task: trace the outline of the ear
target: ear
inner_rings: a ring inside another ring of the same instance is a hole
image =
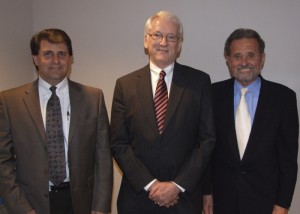
[[[38,66],[38,60],[36,55],[32,55],[33,63],[34,61],[35,66]]]
[[[147,49],[148,49],[148,37],[146,34],[144,37],[144,48]]]
[[[180,41],[178,45],[177,53],[179,54],[181,51],[182,45],[182,41]]]
[[[261,66],[262,64],[261,70],[264,66],[266,55],[265,53],[262,53],[262,59]]]
[[[70,56],[70,65],[74,63],[74,59],[73,56]]]

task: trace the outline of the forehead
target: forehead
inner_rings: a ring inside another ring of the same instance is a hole
[[[150,30],[153,31],[159,31],[169,33],[177,33],[179,31],[179,27],[177,23],[173,20],[167,17],[157,17],[151,22],[150,26]]]
[[[60,51],[68,51],[67,45],[64,43],[52,43],[46,40],[42,40],[40,43],[40,51],[57,51],[55,52]]]
[[[232,41],[231,45],[230,46],[231,53],[240,53],[255,52],[259,52],[259,45],[257,40],[253,38],[242,38],[244,39],[240,39]]]

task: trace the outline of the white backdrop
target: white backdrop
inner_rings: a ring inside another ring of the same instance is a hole
[[[184,40],[182,52],[178,62],[200,69],[210,74],[213,82],[225,79],[229,77],[223,56],[224,43],[229,34],[235,29],[241,27],[253,28],[258,31],[266,43],[266,62],[262,75],[267,79],[285,84],[296,91],[299,103],[300,85],[296,83],[300,77],[299,71],[300,65],[300,23],[300,0],[239,0],[185,0],[150,0],[146,1],[136,0],[119,1],[115,0],[50,0],[33,0],[25,2],[18,0],[0,0],[0,11],[6,12],[5,22],[1,21],[6,29],[11,33],[17,31],[19,32],[12,37],[0,35],[1,48],[10,40],[11,45],[5,45],[6,49],[0,50],[0,72],[1,76],[0,83],[1,90],[28,80],[29,68],[32,75],[31,79],[35,78],[34,69],[31,64],[29,46],[29,40],[32,34],[42,29],[52,27],[61,28],[69,34],[73,42],[74,54],[75,58],[71,78],[76,81],[103,89],[108,110],[110,112],[113,90],[117,78],[145,65],[149,61],[143,50],[143,35],[144,23],[149,16],[160,10],[168,10],[176,14],[182,20],[184,28]],[[299,214],[300,206],[300,184],[298,181],[290,214]],[[115,168],[115,176],[113,206],[113,214],[117,214],[115,205],[121,177],[119,171]],[[2,59],[2,53],[6,58],[13,59],[15,63],[9,63]],[[17,75],[23,72],[27,72],[25,78]],[[12,52],[12,56],[7,56],[7,51]],[[23,20],[24,24],[19,19]]]

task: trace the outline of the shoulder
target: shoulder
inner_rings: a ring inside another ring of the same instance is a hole
[[[103,93],[101,89],[99,88],[94,87],[86,85],[76,82],[69,80],[69,87],[70,93],[82,93],[88,95],[100,95],[98,94],[102,95]]]
[[[212,85],[213,90],[216,91],[220,91],[220,90],[222,91],[231,87],[233,87],[234,81],[234,79],[232,78],[228,79],[222,81],[214,82]]]
[[[292,102],[296,103],[297,97],[296,99],[296,94],[293,90],[286,86],[282,84],[275,82],[270,81],[268,80],[262,79],[261,86],[261,95],[265,97],[271,97],[283,104],[291,103]]]
[[[4,96],[8,96],[25,95],[23,94],[28,93],[32,91],[33,90],[37,90],[37,81],[34,82],[28,83],[27,83],[23,85],[13,88],[2,91],[1,94]]]
[[[273,93],[286,94],[296,94],[293,90],[286,86],[280,83],[274,82],[264,79],[262,79],[262,88],[266,90],[272,91]]]
[[[201,70],[185,65],[179,64],[180,63],[175,63],[174,69],[173,78],[172,82],[176,84],[188,86],[202,87],[206,87],[209,85],[210,87],[211,83],[210,77],[208,74]]]
[[[208,74],[201,70],[194,68],[193,67],[181,64],[180,64],[176,62],[174,68],[174,72],[178,72],[178,71],[182,72],[182,74],[188,77],[195,78],[210,78],[209,74]]]
[[[116,80],[118,81],[116,82],[126,82],[134,80],[134,79],[143,77],[148,75],[150,78],[150,69],[149,64],[145,66],[134,71],[122,76]]]

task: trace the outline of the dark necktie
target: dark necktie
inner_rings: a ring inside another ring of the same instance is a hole
[[[159,79],[157,85],[154,100],[154,104],[155,108],[156,118],[158,126],[159,133],[162,134],[162,132],[164,125],[165,118],[168,102],[168,93],[166,84],[164,78],[166,74],[164,71],[161,71],[159,75]]]
[[[62,116],[60,102],[59,98],[56,94],[56,87],[52,86],[50,88],[52,94],[48,101],[47,105],[46,116],[46,134],[47,144],[49,163],[49,179],[54,185],[58,185],[63,182],[66,177],[66,162],[65,158],[64,137],[62,123]]]

